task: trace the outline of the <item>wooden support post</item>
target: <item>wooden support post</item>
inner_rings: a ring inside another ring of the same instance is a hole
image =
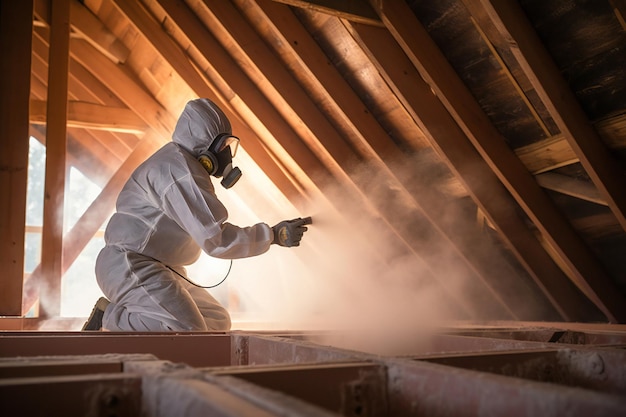
[[[0,76],[0,141],[2,152],[0,152],[0,190],[2,194],[0,201],[0,265],[2,272],[0,279],[0,315],[21,315],[24,269],[24,243],[28,164],[28,110],[30,80],[33,3],[28,1],[2,1],[0,5]]]
[[[66,171],[67,125],[69,49],[69,0],[61,0],[51,3],[51,33],[49,61],[46,153],[46,169],[44,199],[44,216],[42,236],[42,283],[46,288],[41,294],[42,308],[41,315],[48,317],[59,315],[61,306],[62,251],[63,223]]]

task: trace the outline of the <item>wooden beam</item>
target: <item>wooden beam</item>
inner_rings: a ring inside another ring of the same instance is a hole
[[[125,63],[130,53],[130,51],[123,42],[107,29],[105,25],[86,7],[78,0],[70,0],[72,20],[71,21],[73,29],[80,34],[93,46],[115,63]]]
[[[433,90],[485,160],[545,237],[555,249],[572,273],[571,277],[586,295],[597,305],[610,321],[626,321],[626,300],[602,265],[526,169],[521,162],[507,146],[505,141],[467,88],[406,3],[383,0],[371,0],[384,23],[428,84]]]
[[[482,234],[474,221],[461,213],[457,203],[434,191],[431,184],[423,182],[425,172],[413,159],[403,155],[387,133],[335,67],[328,65],[326,55],[289,8],[268,0],[238,0],[238,6],[255,22],[267,22],[266,38],[279,39],[282,57],[295,61],[288,64],[298,73],[309,74],[316,84],[316,92],[323,95],[323,101],[334,108],[329,109],[351,134],[354,148],[362,151],[365,157],[384,165],[374,176],[378,178],[389,178],[389,184],[398,190],[398,195],[415,206],[409,209],[421,212],[451,245],[468,266],[476,271],[475,291],[484,286],[486,293],[493,291],[495,299],[500,299],[514,312],[527,312],[529,304],[537,303],[535,311],[540,317],[541,305],[548,302],[540,296],[534,297],[530,294],[526,285],[520,285],[519,275],[505,262],[504,257],[494,256],[500,249]],[[381,28],[370,28],[372,33],[380,34]],[[346,30],[345,36],[350,36]],[[390,42],[395,43],[389,36]]]
[[[103,23],[88,9],[78,0],[70,0],[71,23],[73,31],[72,37],[78,36],[88,42],[115,63],[124,63],[128,57],[130,51],[113,33],[109,31]],[[34,0],[34,12],[40,23],[47,26],[48,22],[49,8],[49,1],[43,0]]]
[[[504,187],[477,152],[440,101],[436,97],[388,32],[362,25],[348,25],[356,39],[426,135],[433,147],[463,184],[477,205],[499,232],[501,239],[510,249],[564,320],[587,320],[594,317],[595,310],[541,246],[518,213],[518,206]],[[506,294],[514,288],[505,278],[500,285],[508,288],[497,287]],[[531,302],[528,296],[517,301]],[[524,306],[512,304],[522,311]]]
[[[50,10],[50,43],[48,89],[46,143],[46,163],[43,220],[41,266],[43,279],[41,283],[44,287],[41,298],[41,315],[45,317],[60,316],[61,302],[62,257],[63,237],[63,224],[66,170],[67,133],[66,127],[67,117],[70,19],[69,0],[60,0],[52,3]]]
[[[75,156],[72,165],[77,166],[95,182],[99,184],[106,180],[128,154],[138,139],[132,140],[123,140],[116,135],[123,135],[117,132],[113,138],[111,132],[88,130],[68,127],[68,152]],[[75,61],[70,58],[70,78],[69,82],[70,98],[76,98],[73,90],[77,90],[81,97],[89,100],[100,101],[111,107],[124,107],[123,103],[115,98],[111,92]],[[47,34],[36,30],[33,36],[33,66],[31,74],[37,79],[47,80],[48,38]],[[47,88],[40,82],[31,84],[31,98],[44,100],[47,95]],[[124,148],[118,159],[112,151],[120,147]],[[125,134],[127,138],[136,138],[136,136]],[[105,140],[101,137],[106,134],[110,136]],[[89,153],[85,159],[85,151]],[[32,124],[31,127],[40,126]]]
[[[592,126],[554,61],[526,17],[520,5],[514,2],[481,0],[480,5],[502,37],[508,40],[510,50],[544,103],[554,121],[579,159],[583,167],[607,202],[609,207],[626,232],[626,185],[624,170],[610,153]],[[479,4],[473,1],[473,7]]]
[[[547,172],[542,174],[537,175],[536,178],[540,186],[570,196],[601,205],[607,206],[607,204],[598,191],[591,183],[556,173]]]
[[[141,118],[162,137],[162,143],[169,141],[176,122],[175,118],[171,115],[148,93],[143,89],[133,75],[121,65],[112,62],[84,40],[72,40],[71,53],[73,58],[93,74],[117,96],[123,101],[125,105]]]
[[[155,49],[172,67],[199,97],[205,97],[222,104],[223,110],[231,122],[234,132],[243,139],[242,147],[247,151],[273,182],[289,200],[295,202],[302,201],[305,197],[301,191],[301,187],[293,176],[287,175],[286,168],[281,166],[274,156],[272,156],[255,133],[244,123],[242,123],[240,117],[231,111],[231,107],[227,100],[220,94],[216,90],[192,63],[190,59],[172,39],[166,34],[162,28],[139,3],[120,1],[114,2],[119,9],[155,48]]]
[[[144,121],[129,109],[112,107],[91,103],[76,101],[69,101],[68,106],[68,116],[67,127],[73,127],[137,134],[143,134],[147,127]],[[47,102],[40,100],[30,100],[30,123],[39,124],[45,124],[46,120],[46,112]]]
[[[29,146],[28,135],[28,101],[30,86],[31,54],[33,11],[32,1],[2,1],[0,5],[0,69],[0,144],[0,189],[3,195],[0,199],[0,267],[2,271],[0,278],[0,316],[19,316],[23,314],[22,305],[24,274],[24,248]]]
[[[380,27],[384,26],[379,17],[368,2],[361,0],[271,0],[280,3],[286,4],[295,7],[322,13],[357,23],[367,24]]]

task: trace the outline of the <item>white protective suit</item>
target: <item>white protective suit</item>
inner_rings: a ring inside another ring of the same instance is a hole
[[[272,227],[264,223],[244,228],[227,223],[227,210],[217,198],[209,174],[197,160],[199,154],[206,151],[215,137],[223,133],[231,134],[230,122],[219,108],[207,98],[189,101],[178,121],[171,142],[166,144],[137,168],[123,188],[117,200],[116,211],[107,226],[105,236],[106,247],[100,252],[96,264],[96,279],[105,296],[111,301],[104,314],[102,328],[112,331],[150,331],[229,330],[231,325],[229,313],[204,289],[195,287],[173,272],[169,267],[186,276],[185,266],[196,261],[202,250],[212,257],[231,259],[255,256],[267,251],[273,239]]]

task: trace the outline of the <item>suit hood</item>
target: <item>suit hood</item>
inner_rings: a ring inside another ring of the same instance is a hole
[[[172,136],[172,140],[197,157],[201,154],[207,151],[214,139],[221,134],[232,134],[232,128],[229,120],[220,108],[210,100],[203,98],[189,101],[186,105],[177,122],[174,132]]]

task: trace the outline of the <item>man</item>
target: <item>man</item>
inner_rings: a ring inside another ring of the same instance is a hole
[[[226,222],[228,215],[227,210],[217,198],[210,177],[223,178],[221,184],[229,189],[242,175],[238,168],[233,168],[232,161],[239,139],[232,135],[230,122],[220,108],[208,99],[199,99],[188,102],[177,123],[170,143],[166,144],[137,168],[123,188],[117,200],[116,210],[105,230],[105,244],[96,261],[96,279],[106,298],[100,298],[82,330],[137,331],[223,331],[231,329],[230,315],[207,291],[188,282],[184,266],[196,262],[202,250],[212,257],[228,259],[249,257],[265,253],[272,243],[287,247],[298,246],[306,228],[304,219],[285,220],[272,227],[264,223],[242,228]]]

